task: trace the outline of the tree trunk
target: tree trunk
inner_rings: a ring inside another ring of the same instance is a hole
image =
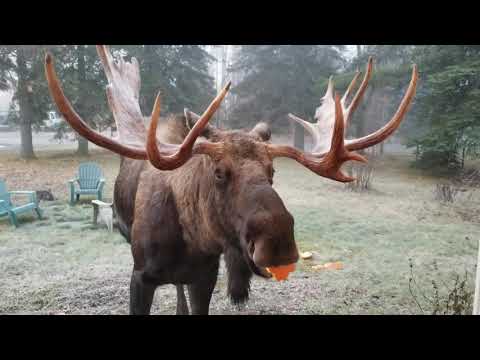
[[[77,48],[78,73],[78,77],[80,94],[84,93],[84,86],[86,79],[85,54],[85,46],[80,44]],[[76,154],[80,156],[89,156],[89,143],[86,139],[79,135],[78,136],[78,145]],[[80,109],[80,113],[85,113],[80,103],[78,107]]]
[[[76,154],[79,156],[88,156],[89,154],[89,141],[84,138],[80,136],[78,136],[78,145]]]
[[[33,150],[32,133],[32,123],[34,115],[32,97],[32,89],[30,85],[27,81],[27,68],[25,56],[23,49],[18,49],[17,54],[18,78],[18,99],[20,114],[20,124],[21,144],[20,157],[23,159],[35,159],[36,157]]]

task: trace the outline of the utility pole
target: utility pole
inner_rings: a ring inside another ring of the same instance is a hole
[[[216,84],[216,90],[218,94],[226,83],[227,59],[228,45],[217,45],[214,52],[216,60],[216,74],[215,78]],[[220,127],[220,124],[225,122],[228,118],[227,113],[227,104],[225,99],[222,103],[216,114],[216,123],[217,127]]]
[[[222,88],[225,86],[227,78],[227,63],[228,49],[228,45],[223,45],[222,48],[222,62],[221,66],[222,80]],[[225,125],[228,121],[228,105],[227,100],[226,98],[222,105],[223,111],[223,119],[222,119]]]
[[[357,57],[361,57],[360,56],[362,52],[362,50],[361,45],[356,45],[357,55]]]

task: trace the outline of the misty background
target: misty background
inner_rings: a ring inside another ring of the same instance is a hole
[[[329,76],[334,75],[335,89],[341,93],[345,91],[357,69],[364,71],[369,56],[375,56],[374,72],[362,104],[353,116],[347,137],[363,136],[379,128],[392,117],[409,83],[413,62],[418,65],[420,77],[417,93],[412,107],[401,127],[389,141],[415,152],[415,165],[427,168],[462,169],[467,158],[477,158],[480,138],[480,68],[479,45],[186,45],[127,45],[111,47],[115,56],[124,56],[128,61],[133,55],[139,60],[142,82],[140,98],[140,105],[145,116],[150,115],[156,93],[161,90],[163,115],[180,112],[186,107],[200,114],[226,81],[232,81],[231,91],[213,120],[214,124],[222,128],[250,128],[260,121],[269,122],[275,139],[308,148],[310,139],[286,117],[291,112],[311,122],[325,92]],[[18,46],[2,45],[0,51],[0,150],[13,144],[2,132],[16,132],[19,143],[19,157],[27,159],[35,158],[34,139],[38,137],[47,140],[76,142],[78,155],[88,155],[88,142],[77,136],[59,116],[49,94],[44,74],[43,61],[46,51],[52,52],[55,58],[55,65],[67,96],[81,116],[95,129],[114,135],[114,122],[108,107],[105,94],[106,79],[93,45],[78,45],[50,46],[26,45]]]

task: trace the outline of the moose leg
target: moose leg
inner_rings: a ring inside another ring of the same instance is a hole
[[[176,284],[177,296],[177,305],[176,314],[179,315],[189,315],[189,311],[187,302],[184,290],[184,286],[182,284],[178,284],[177,286]]]
[[[217,279],[218,273],[219,263],[219,259],[217,259],[206,266],[206,269],[202,269],[202,278],[193,283],[188,285],[188,290],[192,315],[208,315],[209,311],[209,307],[213,291],[215,287]]]
[[[149,282],[145,282],[142,276],[142,271],[133,270],[131,279],[130,288],[130,315],[146,315],[150,314],[150,311],[156,287],[157,286]]]

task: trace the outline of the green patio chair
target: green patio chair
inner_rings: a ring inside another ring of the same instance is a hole
[[[7,191],[6,184],[4,180],[0,179],[0,217],[8,216],[11,222],[15,227],[19,226],[17,215],[26,212],[34,210],[37,214],[39,219],[42,219],[42,211],[39,207],[35,191]],[[28,195],[28,203],[21,205],[17,205],[13,204],[11,199],[11,195]]]
[[[79,167],[77,177],[73,179],[69,180],[70,198],[70,204],[74,205],[76,201],[78,201],[81,195],[96,195],[97,199],[101,201],[103,196],[103,189],[105,182],[101,168],[97,164],[93,163],[82,163]],[[78,185],[78,189],[75,188],[75,183],[79,184]]]

